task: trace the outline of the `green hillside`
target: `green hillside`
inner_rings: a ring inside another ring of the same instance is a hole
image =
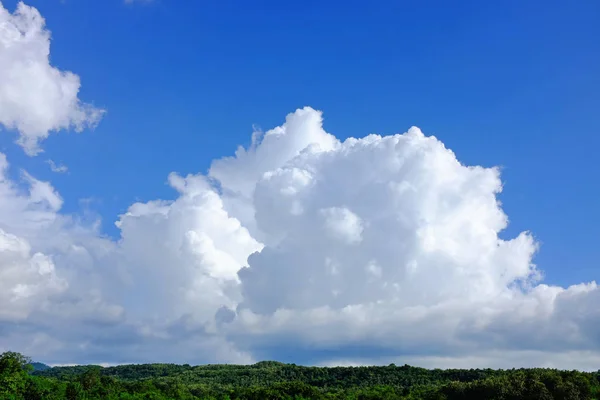
[[[492,370],[491,369],[451,370],[430,370],[408,366],[354,367],[308,367],[272,362],[263,362],[248,366],[226,365],[197,366],[165,364],[125,365],[106,368],[95,366],[57,367],[33,372],[26,358],[16,353],[5,353],[0,356],[0,399],[224,399],[439,399],[548,399],[579,400],[600,398],[600,374],[546,369]]]

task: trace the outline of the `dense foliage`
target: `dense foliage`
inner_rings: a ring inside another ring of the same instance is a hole
[[[573,400],[600,399],[600,373],[588,373],[545,369],[481,370],[428,370],[409,366],[361,367],[305,367],[274,362],[261,362],[250,366],[220,365],[197,366],[165,364],[127,365],[105,368],[93,366],[59,367],[35,370],[27,358],[17,353],[9,352],[0,355],[0,400],[83,399],[155,399],[297,399],[428,399],[432,400],[453,399],[500,399]]]

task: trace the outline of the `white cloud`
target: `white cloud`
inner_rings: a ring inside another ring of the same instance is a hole
[[[152,3],[156,0],[124,0],[124,3],[129,4],[133,4],[135,3],[146,4]]]
[[[139,351],[147,355],[146,361],[177,360],[193,361],[197,354],[206,354],[206,360],[248,363],[252,358],[218,335],[215,316],[222,307],[235,307],[239,300],[237,271],[245,265],[247,255],[262,248],[240,224],[223,210],[221,199],[203,177],[170,175],[169,182],[179,193],[178,199],[172,202],[160,201],[133,204],[117,223],[121,230],[121,238],[117,243],[101,236],[94,220],[87,224],[77,218],[61,214],[62,198],[48,182],[39,181],[23,170],[20,181],[9,180],[7,158],[0,153],[0,336],[2,340],[0,350],[15,349],[62,363],[84,354],[88,362],[133,362],[139,360]],[[158,354],[151,350],[158,346],[166,346],[164,353]]]
[[[18,142],[30,156],[41,152],[39,144],[52,131],[72,128],[79,132],[87,127],[94,127],[100,119],[104,111],[82,102],[77,97],[80,86],[79,76],[67,71],[61,71],[50,65],[49,59],[50,41],[50,33],[45,27],[45,21],[36,9],[20,3],[13,15],[0,4],[0,124],[9,129],[16,129],[19,134]]]
[[[238,148],[234,157],[226,157],[213,162],[209,171],[209,177],[217,181],[222,192],[223,201],[229,213],[240,221],[259,240],[263,240],[261,230],[256,226],[254,200],[255,185],[266,174],[273,179],[277,179],[278,168],[302,152],[312,152],[327,151],[338,145],[335,137],[324,131],[321,125],[322,118],[321,113],[309,108],[297,110],[294,114],[288,115],[284,124],[268,131],[264,134],[255,130],[252,136],[252,144],[248,149]],[[294,177],[295,182],[290,186],[283,188],[284,192],[290,193],[294,190],[294,185],[302,185],[309,177],[304,170]],[[261,223],[269,223],[264,217]],[[296,208],[296,212],[302,211]]]
[[[33,309],[44,306],[44,302],[53,294],[63,292],[67,285],[65,281],[56,276],[54,265],[51,258],[41,253],[31,254],[30,245],[23,239],[7,233],[0,228],[0,268],[0,320],[21,320],[26,318]]]
[[[101,235],[97,222],[62,213],[63,199],[52,186],[22,171],[19,180],[9,179],[7,158],[0,153],[0,349],[14,349],[53,363],[91,362],[106,363],[154,361],[197,362],[249,362],[262,358],[277,358],[283,348],[300,362],[367,363],[383,359],[429,366],[567,365],[586,369],[600,358],[600,291],[594,282],[565,288],[545,285],[533,260],[538,245],[528,231],[506,241],[497,236],[509,223],[496,197],[503,190],[498,169],[464,166],[440,141],[412,127],[403,135],[354,137],[341,142],[323,129],[321,113],[308,107],[288,115],[284,124],[263,134],[255,132],[249,149],[239,148],[234,156],[214,161],[207,175],[169,176],[169,183],[177,193],[176,199],[133,204],[116,221],[122,235],[116,242]],[[103,112],[78,101],[79,78],[49,65],[49,34],[38,11],[21,4],[13,15],[0,6],[0,124],[19,131],[21,144],[30,155],[39,152],[39,143],[53,130],[94,125]],[[49,161],[52,170],[62,169]]]
[[[25,172],[21,174],[22,180],[15,182],[8,178],[8,164],[4,155],[0,153],[0,338],[0,352],[14,347],[33,354],[64,351],[65,345],[75,337],[79,340],[86,340],[86,335],[94,334],[90,327],[109,327],[122,322],[124,310],[121,306],[107,302],[102,293],[103,285],[97,274],[102,271],[105,280],[110,278],[110,271],[94,270],[94,266],[108,254],[114,254],[114,245],[99,236],[97,231],[59,213],[63,201],[49,183],[40,181]]]
[[[49,165],[52,172],[59,173],[64,173],[68,172],[68,168],[66,165],[62,164],[57,164],[52,160],[50,159],[46,161]]]
[[[387,365],[394,363],[399,366],[405,364],[425,368],[460,368],[464,369],[479,368],[499,368],[503,369],[522,368],[549,368],[565,370],[571,370],[575,369],[592,372],[597,371],[600,360],[600,353],[589,351],[578,351],[556,352],[550,358],[547,352],[520,350],[522,351],[495,351],[491,350],[468,356],[457,357],[432,355],[418,356],[409,355],[401,357],[364,358],[358,361],[348,360],[333,360],[320,364],[324,366],[350,366]]]
[[[183,315],[191,315],[203,322],[212,321],[217,310],[223,306],[234,307],[239,299],[235,293],[238,280],[236,271],[245,266],[247,256],[262,247],[237,220],[227,214],[218,195],[202,176],[189,176],[185,178],[172,174],[169,179],[171,186],[179,191],[179,198],[173,202],[162,201],[133,204],[118,222],[121,232],[120,251],[126,266],[125,273],[128,287],[127,292],[137,296],[129,296],[130,308],[135,308],[138,316],[154,312],[161,318],[168,316],[178,318]]]
[[[363,225],[361,220],[358,216],[348,209],[344,207],[331,207],[319,210],[324,219],[324,224],[327,231],[335,238],[342,240],[349,244],[361,242],[362,238]]]
[[[502,187],[498,169],[463,166],[441,142],[413,128],[403,135],[373,136],[341,142],[323,130],[321,114],[307,107],[288,116],[285,124],[256,139],[249,149],[238,149],[237,156],[214,161],[208,175],[170,176],[169,181],[178,198],[133,204],[117,221],[122,236],[117,242],[101,237],[95,225],[61,213],[62,198],[50,185],[22,172],[22,183],[7,179],[7,160],[0,156],[0,224],[5,244],[0,253],[0,268],[6,287],[0,300],[5,346],[28,350],[54,363],[167,361],[184,362],[249,362],[264,358],[277,358],[283,348],[303,363],[369,363],[382,359],[428,366],[462,366],[559,365],[575,353],[580,357],[568,365],[587,369],[599,357],[600,314],[597,310],[600,292],[594,283],[564,288],[542,284],[540,271],[531,263],[538,246],[532,236],[525,232],[510,240],[500,240],[498,234],[508,223],[496,197]],[[11,315],[7,303],[22,301]],[[28,324],[14,325],[15,318]]]
[[[434,137],[426,137],[415,127],[405,134],[385,137],[372,135],[362,139],[349,139],[326,151],[309,151],[291,159],[285,166],[260,178],[254,196],[257,223],[267,239],[265,251],[250,258],[250,270],[241,271],[245,303],[252,309],[259,310],[285,308],[302,310],[329,306],[341,310],[347,306],[394,303],[409,306],[436,306],[447,300],[462,300],[475,303],[513,294],[510,283],[521,281],[527,284],[533,283],[537,274],[530,260],[537,246],[526,232],[511,241],[501,241],[496,234],[506,226],[507,221],[496,200],[501,185],[497,169],[463,167],[450,152]],[[326,262],[340,264],[341,273],[331,276],[325,267]],[[367,272],[373,261],[378,267],[378,278]],[[268,238],[277,238],[277,248],[271,248]],[[278,295],[267,289],[276,286]]]
[[[541,275],[532,261],[538,245],[527,231],[508,241],[497,237],[508,221],[496,197],[502,188],[498,169],[464,166],[437,138],[424,136],[418,128],[411,128],[406,134],[381,137],[376,135],[332,143],[323,149],[307,147],[304,151],[295,151],[267,171],[249,178],[247,171],[254,160],[241,150],[239,158],[220,161],[231,166],[226,180],[232,182],[236,163],[240,164],[246,193],[251,193],[255,218],[265,249],[249,257],[249,268],[240,270],[242,297],[237,319],[229,326],[231,339],[273,358],[282,349],[296,348],[300,357],[313,352],[314,361],[333,348],[349,351],[356,348],[399,355],[438,352],[440,357],[472,357],[477,351],[507,348],[516,351],[539,351],[551,360],[555,351],[598,350],[599,312],[589,312],[576,318],[571,307],[589,309],[600,293],[594,283],[565,288],[540,285]],[[313,121],[302,125],[303,135],[319,141],[324,136],[319,113],[307,108],[287,117],[286,126],[294,126],[294,118]],[[259,144],[250,154],[262,154]],[[291,137],[298,133],[288,129]],[[265,155],[259,161],[266,165]]]

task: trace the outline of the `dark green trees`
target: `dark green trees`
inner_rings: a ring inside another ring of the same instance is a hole
[[[0,398],[5,399],[10,399],[16,395],[24,393],[28,383],[28,376],[30,360],[19,353],[11,352],[6,352],[0,355]]]
[[[191,400],[195,399],[216,400],[271,399],[301,400],[305,399],[400,400],[482,400],[583,400],[600,399],[600,374],[544,369],[495,370],[429,370],[407,366],[361,367],[339,367],[333,368],[305,367],[274,362],[264,362],[249,366],[223,365],[198,366],[166,364],[129,365],[106,368],[91,366],[63,367],[32,371],[27,358],[17,353],[9,352],[0,355],[0,400]]]

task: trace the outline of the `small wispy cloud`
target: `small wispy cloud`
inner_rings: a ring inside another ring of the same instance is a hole
[[[56,173],[65,173],[68,171],[68,167],[66,165],[62,164],[57,164],[52,160],[50,159],[46,161],[49,165],[51,170]]]
[[[153,2],[156,0],[124,0],[124,3],[127,4],[135,4],[133,3],[148,4]]]

